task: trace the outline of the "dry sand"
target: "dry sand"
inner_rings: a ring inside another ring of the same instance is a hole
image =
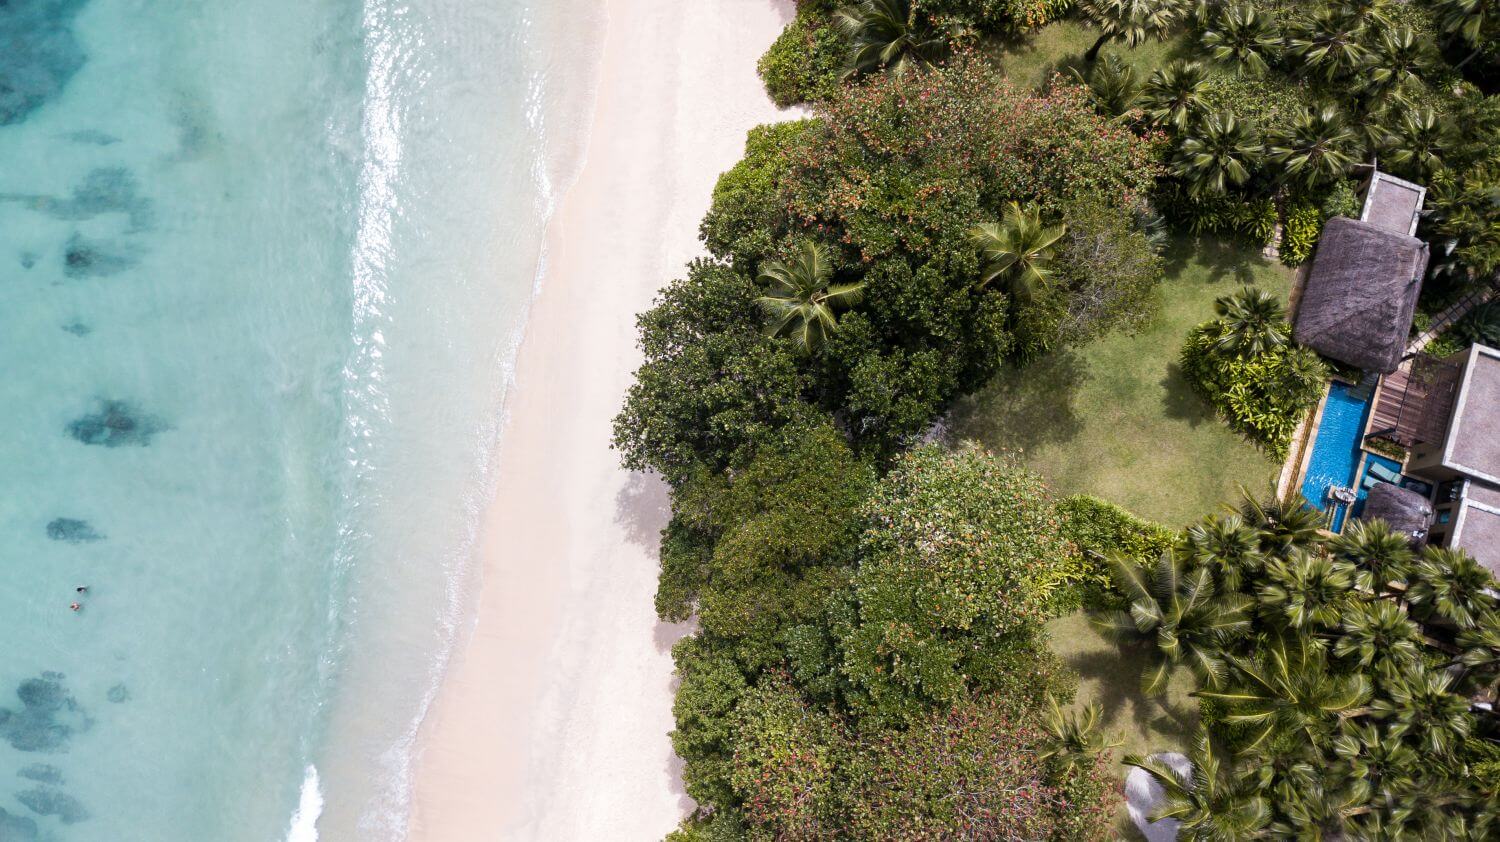
[[[768,102],[754,64],[793,13],[792,0],[606,0],[608,21],[586,160],[548,229],[547,271],[520,349],[501,446],[497,495],[486,521],[475,622],[459,648],[420,735],[410,837],[419,840],[644,840],[661,838],[691,809],[669,741],[673,679],[669,649],[684,630],[657,622],[652,605],[657,572],[656,536],[667,516],[666,492],[657,479],[626,473],[609,447],[610,425],[640,358],[634,344],[634,315],[649,306],[654,293],[702,249],[695,235],[716,177],[740,157],[748,128],[785,117]]]

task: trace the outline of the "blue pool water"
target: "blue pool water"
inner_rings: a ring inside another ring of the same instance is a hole
[[[1331,530],[1340,531],[1346,512],[1344,505],[1328,499],[1327,491],[1330,486],[1349,487],[1353,485],[1360,462],[1360,442],[1370,405],[1369,390],[1338,381],[1331,384],[1301,490],[1308,502],[1320,511],[1331,512]]]
[[[0,842],[258,842],[401,838],[405,772],[413,731],[441,670],[462,594],[456,592],[486,493],[509,365],[537,279],[542,223],[558,176],[555,151],[581,134],[553,108],[554,83],[576,55],[590,55],[590,0],[5,0],[0,8],[0,479]]]

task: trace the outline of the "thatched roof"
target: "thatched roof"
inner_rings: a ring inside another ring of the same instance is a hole
[[[1405,534],[1414,543],[1420,543],[1424,541],[1433,516],[1433,507],[1426,497],[1414,491],[1380,481],[1370,488],[1360,520],[1382,520],[1388,523],[1393,530]]]
[[[1326,223],[1298,306],[1294,335],[1297,341],[1328,357],[1366,371],[1385,374],[1395,371],[1403,355],[1428,258],[1427,246],[1416,238],[1384,229],[1374,224],[1335,216]]]

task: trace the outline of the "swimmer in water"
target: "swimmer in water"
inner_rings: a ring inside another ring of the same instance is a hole
[[[79,603],[75,601],[70,604],[70,609],[75,612],[78,612],[82,607]]]

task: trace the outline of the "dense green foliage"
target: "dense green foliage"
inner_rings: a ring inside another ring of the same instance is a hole
[[[1265,298],[1263,293],[1248,289],[1238,295],[1219,300],[1220,317],[1192,330],[1182,351],[1181,364],[1184,376],[1233,428],[1278,456],[1284,456],[1297,426],[1320,399],[1330,371],[1313,351],[1290,343],[1291,331],[1278,304],[1260,315],[1248,304]]]
[[[1317,516],[1300,499],[1276,507],[1246,503],[1242,510],[1196,524],[1153,568],[1118,556],[1119,582],[1132,601],[1131,613],[1101,616],[1101,621],[1155,654],[1158,663],[1183,663],[1194,668],[1206,724],[1185,777],[1145,757],[1126,758],[1164,783],[1168,796],[1157,815],[1182,820],[1181,839],[1245,838],[1492,839],[1499,794],[1491,780],[1473,773],[1497,755],[1491,745],[1471,738],[1494,727],[1485,714],[1472,713],[1463,695],[1495,685],[1500,638],[1493,579],[1468,556],[1431,547],[1419,554],[1382,523],[1354,522],[1336,539],[1316,530]],[[1163,605],[1163,593],[1193,600],[1199,616],[1191,632],[1163,636],[1152,633],[1184,612]]]

